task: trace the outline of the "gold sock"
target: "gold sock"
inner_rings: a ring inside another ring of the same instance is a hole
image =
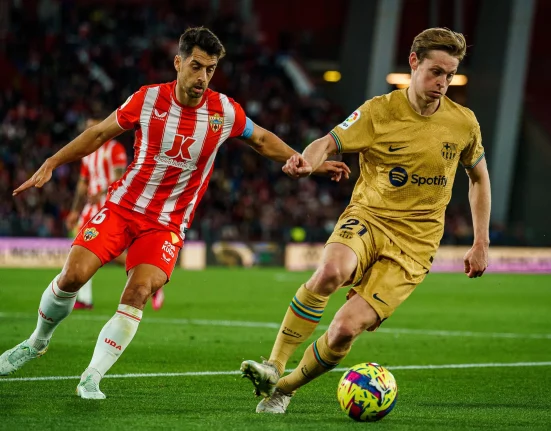
[[[298,290],[291,303],[286,313],[281,326],[272,350],[269,361],[275,365],[282,376],[287,362],[298,346],[308,338],[313,332],[317,326],[321,318],[329,297],[320,295],[310,291],[303,284]]]
[[[329,371],[338,365],[341,360],[347,355],[350,349],[338,352],[331,349],[328,345],[328,335],[326,331],[321,337],[307,348],[301,361],[295,370],[288,375],[279,380],[277,387],[283,392],[289,394],[323,374]]]

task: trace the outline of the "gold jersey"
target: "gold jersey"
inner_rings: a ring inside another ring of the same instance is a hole
[[[484,156],[479,125],[472,111],[455,103],[445,96],[441,98],[439,109],[431,116],[421,116],[410,106],[405,88],[369,100],[330,132],[341,153],[359,153],[360,176],[355,186],[347,212],[357,212],[380,229],[399,247],[408,255],[429,269],[434,255],[443,235],[445,210],[449,202],[458,162],[466,168],[473,168]]]

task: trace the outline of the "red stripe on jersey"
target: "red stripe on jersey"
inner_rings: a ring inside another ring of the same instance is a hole
[[[190,155],[189,150],[190,145],[194,145],[198,137],[194,137],[197,124],[197,110],[192,108],[180,106],[172,101],[171,116],[179,114],[178,122],[175,128],[166,134],[168,139],[163,145],[163,157],[167,157],[176,161],[186,161]],[[159,191],[154,202],[149,209],[148,214],[156,219],[159,217],[167,200],[174,192],[179,182],[186,176],[184,171],[179,167],[173,166],[169,166],[166,170],[164,179],[168,187],[164,187],[162,191]]]
[[[152,112],[150,118],[147,137],[148,143],[146,156],[142,168],[134,181],[136,185],[134,189],[134,193],[129,194],[128,198],[131,202],[135,202],[134,210],[145,214],[159,187],[164,181],[164,176],[166,171],[166,167],[155,160],[155,156],[161,152],[168,123],[170,118],[169,111],[171,107],[170,99],[167,95],[167,90],[166,86],[159,86],[158,95],[152,107]]]
[[[218,143],[222,133],[222,127],[217,130],[210,124],[210,120],[217,114],[224,119],[224,114],[220,97],[217,96],[209,98],[208,112],[209,118],[209,125],[206,136],[197,164],[197,168],[192,174],[187,186],[182,194],[177,201],[174,210],[175,215],[171,221],[180,228],[184,223],[186,227],[190,224],[192,219],[188,217],[188,220],[184,220],[189,204],[195,204],[200,200],[194,199],[197,193],[197,189],[200,185],[205,173],[205,168],[209,159],[213,152],[217,150]],[[208,178],[204,183],[208,185]],[[206,174],[210,177],[210,173]]]
[[[160,94],[160,86],[146,88],[144,100],[142,106],[135,106],[131,103],[125,106],[128,109],[139,110],[139,113],[133,112],[127,115],[132,118],[138,117],[141,126],[136,133],[135,146],[135,156],[132,164],[124,175],[122,180],[117,185],[117,189],[109,199],[115,203],[121,203],[125,208],[134,209],[135,204],[141,195],[146,183],[144,179],[149,177],[153,168],[151,152],[149,135],[153,118],[153,108]],[[121,106],[118,111],[124,111]]]

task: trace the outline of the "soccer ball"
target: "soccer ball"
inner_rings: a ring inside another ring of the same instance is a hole
[[[378,421],[391,412],[395,406],[397,398],[397,385],[394,377],[387,369],[380,365],[375,363],[361,363],[353,367],[346,371],[340,380],[337,391],[337,395],[341,408],[348,416],[357,421],[364,422]]]

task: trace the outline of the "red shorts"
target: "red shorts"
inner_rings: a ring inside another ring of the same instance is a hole
[[[124,250],[128,251],[126,262],[126,272],[140,264],[148,264],[153,265],[161,269],[169,280],[184,242],[178,235],[140,213],[126,209],[118,205],[107,202],[97,214],[83,226],[73,241],[73,245],[79,245],[94,253],[100,260],[103,265],[121,254]]]

